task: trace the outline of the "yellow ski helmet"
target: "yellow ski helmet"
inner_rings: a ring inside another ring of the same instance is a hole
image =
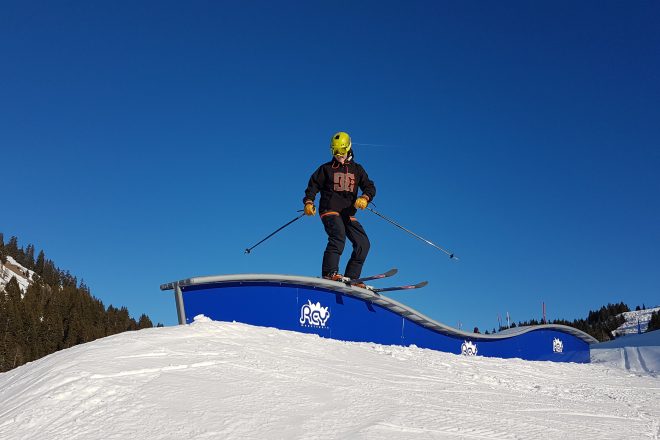
[[[330,148],[333,156],[337,155],[342,156],[346,156],[351,149],[351,140],[349,135],[345,132],[337,132],[332,136]]]

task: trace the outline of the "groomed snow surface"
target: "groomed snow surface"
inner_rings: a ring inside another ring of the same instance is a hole
[[[614,340],[598,344],[591,345],[591,361],[597,363],[605,363],[637,373],[656,375],[660,372],[660,330],[636,335],[630,335],[622,336]]]
[[[569,364],[461,356],[413,347],[384,346],[370,343],[350,343],[269,328],[199,319],[192,325],[150,329],[120,334],[64,350],[0,375],[0,439],[13,439],[244,439],[580,439],[657,439],[660,435],[660,381],[654,373],[638,374],[609,363]]]

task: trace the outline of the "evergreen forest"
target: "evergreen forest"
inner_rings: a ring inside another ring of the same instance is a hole
[[[15,276],[5,285],[3,293],[0,286],[0,372],[4,372],[57,351],[107,336],[127,331],[153,327],[151,319],[143,313],[137,321],[131,317],[126,307],[105,306],[103,302],[93,296],[86,285],[68,272],[60,269],[40,251],[35,259],[35,247],[29,244],[25,248],[19,247],[17,237],[13,237],[5,244],[3,234],[0,232],[0,269],[7,275],[9,268],[7,257],[12,257],[17,263],[33,272],[25,272],[21,275],[31,281],[25,292],[21,290]],[[13,266],[13,271],[22,269]]]

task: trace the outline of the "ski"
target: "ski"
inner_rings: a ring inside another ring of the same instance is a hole
[[[394,268],[382,273],[370,276],[353,279],[349,279],[346,284],[352,285],[360,283],[365,283],[363,282],[368,281],[375,280],[390,277],[394,275],[398,272],[398,269]]]
[[[404,290],[417,289],[425,287],[428,283],[428,281],[424,281],[416,284],[397,286],[382,288],[375,288],[369,289],[375,293],[379,293],[393,291]]]

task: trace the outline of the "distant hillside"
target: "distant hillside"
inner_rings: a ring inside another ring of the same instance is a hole
[[[0,290],[6,286],[14,276],[22,292],[25,293],[31,282],[34,277],[35,273],[19,264],[12,256],[5,256],[4,261],[0,261]]]
[[[621,316],[626,321],[613,331],[613,335],[616,337],[633,334],[643,333],[657,329],[659,327],[653,326],[653,317],[658,315],[660,312],[660,307],[653,307],[655,308],[642,309],[623,313]]]
[[[91,295],[89,288],[69,273],[61,270],[41,251],[35,259],[35,246],[19,247],[17,237],[12,237],[5,245],[4,236],[0,232],[0,372],[6,371],[59,350],[121,332],[153,327],[151,319],[143,313],[137,321],[130,317],[126,307],[116,308],[111,305],[106,308],[100,300]]]
[[[622,302],[617,304],[608,304],[597,310],[590,310],[586,319],[578,319],[571,321],[563,319],[555,319],[547,323],[566,325],[582,330],[602,342],[608,341],[627,334],[638,333],[638,322],[641,333],[660,329],[660,307],[648,309],[639,306],[637,311],[631,311],[628,305]],[[513,323],[511,327],[537,325],[542,324],[540,320],[533,319],[526,321],[521,321],[517,324]],[[501,327],[500,331],[507,327]]]

